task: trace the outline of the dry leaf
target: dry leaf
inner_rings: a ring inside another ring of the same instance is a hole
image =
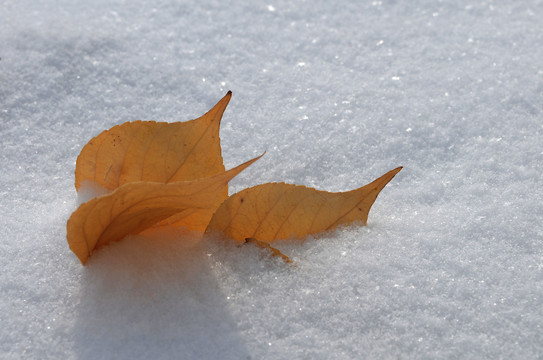
[[[138,233],[150,227],[154,224],[175,214],[179,214],[187,220],[183,225],[189,230],[193,230],[192,222],[196,221],[195,227],[200,228],[202,222],[207,223],[216,207],[216,195],[223,190],[227,182],[259,158],[256,158],[226,172],[215,176],[201,179],[168,183],[146,182],[132,182],[121,186],[111,193],[93,199],[81,205],[71,216],[67,224],[67,239],[70,247],[84,265],[88,258],[95,249],[114,241],[120,240],[130,234]]]
[[[201,117],[191,121],[171,123],[148,121],[128,122],[105,131],[90,141],[82,150],[76,161],[75,185],[78,191],[85,180],[107,189],[112,190],[126,183],[137,181],[147,181],[167,183],[184,180],[190,180],[212,176],[225,171],[221,152],[219,134],[219,125],[224,111],[231,97],[230,91],[211,110]],[[223,192],[225,197],[229,194],[226,188]]]
[[[170,123],[149,121],[135,121],[116,126],[92,139],[82,150],[77,160],[74,185],[78,191],[84,181],[112,192],[84,203],[72,214],[67,224],[67,238],[70,247],[84,265],[94,250],[113,241],[119,240],[130,234],[154,232],[165,227],[180,227],[199,233],[220,231],[242,243],[249,242],[265,248],[290,263],[290,259],[269,245],[274,239],[299,238],[358,220],[366,223],[369,210],[381,190],[402,168],[397,168],[362,188],[344,193],[332,193],[284,183],[265,184],[244,190],[228,198],[228,181],[259,158],[256,158],[225,173],[221,151],[219,133],[220,120],[232,95],[229,91],[212,109],[200,118],[185,122]]]
[[[256,239],[260,241],[270,243],[276,240],[290,238],[303,238],[310,234],[332,229],[339,225],[350,223],[357,220],[366,224],[369,211],[379,193],[384,187],[402,168],[400,167],[387,173],[371,183],[358,189],[340,193],[332,193],[305,187],[282,183],[271,183],[259,185],[242,191],[229,197],[217,210],[208,225],[207,232],[219,231],[241,243],[249,239]]]

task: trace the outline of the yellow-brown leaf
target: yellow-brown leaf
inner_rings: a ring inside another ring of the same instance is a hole
[[[138,233],[148,228],[154,224],[175,214],[180,214],[180,221],[184,221],[184,226],[189,230],[201,229],[201,223],[207,223],[215,210],[217,194],[224,190],[225,184],[244,169],[258,159],[258,157],[226,172],[210,177],[189,181],[181,181],[168,183],[146,182],[132,182],[121,186],[111,193],[93,199],[81,205],[71,216],[67,224],[67,238],[70,248],[78,257],[82,263],[86,263],[93,250],[114,241],[120,240],[130,234]]]
[[[224,111],[231,97],[230,91],[213,108],[200,118],[184,122],[171,123],[150,121],[142,121],[128,122],[105,131],[94,138],[83,148],[77,159],[75,175],[75,186],[78,191],[84,181],[88,181],[107,189],[112,190],[126,183],[137,181],[146,181],[166,183],[207,177],[222,173],[225,170],[221,153],[219,134],[219,125]],[[226,197],[228,192],[226,187],[222,192]]]
[[[207,228],[206,232],[219,231],[239,242],[245,242],[248,238],[270,243],[276,240],[290,238],[303,238],[310,234],[332,229],[339,225],[360,221],[365,225],[367,221],[369,211],[379,193],[384,187],[401,169],[400,167],[387,173],[371,183],[358,189],[340,193],[332,193],[305,187],[282,183],[271,183],[259,185],[242,191],[233,195],[223,202],[213,216]]]

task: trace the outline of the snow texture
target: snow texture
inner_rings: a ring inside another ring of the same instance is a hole
[[[543,1],[470,1],[224,1],[4,0],[0,4],[0,195],[0,359],[29,359],[216,359],[409,359],[534,359],[543,357],[543,137]],[[98,251],[84,268],[67,247],[65,223],[77,204],[73,175],[76,157],[84,144],[103,130],[136,119],[168,121],[188,120],[203,114],[230,89],[234,95],[222,121],[221,139],[227,169],[267,151],[264,157],[231,182],[231,192],[268,181],[285,181],[332,191],[351,190],[400,165],[405,167],[377,198],[366,227],[350,227],[280,246],[297,264],[290,267],[253,246],[235,247],[215,236],[190,249],[179,239],[132,237]]]

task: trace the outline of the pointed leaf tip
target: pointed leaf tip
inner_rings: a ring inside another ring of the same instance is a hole
[[[232,96],[232,92],[228,91],[222,99],[218,101],[216,105],[211,108],[204,116],[208,115],[209,114],[214,113],[221,114],[218,116],[219,122],[225,110],[230,101]]]

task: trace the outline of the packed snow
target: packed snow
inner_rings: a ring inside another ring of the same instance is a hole
[[[5,0],[0,3],[0,193],[0,359],[172,359],[394,359],[399,358],[534,359],[543,357],[543,50],[543,1],[282,1],[161,1]],[[67,246],[65,225],[78,202],[73,182],[76,156],[89,139],[114,125],[133,120],[183,121],[201,116],[230,89],[234,94],[222,120],[221,143],[227,169],[266,151],[266,155],[231,182],[230,193],[265,182],[285,181],[331,191],[345,191],[364,185],[397,166],[405,167],[381,193],[369,214],[368,226],[344,227],[297,242],[281,242],[278,247],[296,263],[293,267],[254,246],[237,247],[215,235],[190,248],[181,236],[148,238],[133,236],[97,251],[84,268]]]

